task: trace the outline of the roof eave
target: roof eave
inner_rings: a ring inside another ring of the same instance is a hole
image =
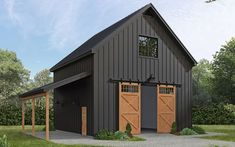
[[[69,64],[81,59],[87,57],[87,56],[92,54],[92,50],[91,50],[87,52],[85,52],[85,53],[81,55],[76,58],[73,58],[75,59],[68,61],[70,62],[66,62],[60,65],[60,62],[55,65],[51,68],[50,67],[50,72],[54,72],[54,71],[59,69]]]

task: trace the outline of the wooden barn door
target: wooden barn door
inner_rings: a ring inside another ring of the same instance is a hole
[[[175,113],[176,109],[175,100],[176,96],[174,95],[176,94],[175,89],[176,89],[175,86],[171,86],[161,85],[157,88],[158,93],[157,97],[157,132],[160,133],[169,133],[171,130],[172,123],[175,121]]]
[[[119,83],[119,130],[123,132],[126,130],[126,126],[128,122],[131,125],[132,129],[132,134],[140,134],[141,126],[140,122],[141,118],[140,113],[141,115],[140,104],[140,84],[134,83]]]

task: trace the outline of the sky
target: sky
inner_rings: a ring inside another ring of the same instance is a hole
[[[26,69],[31,70],[31,77],[40,71],[46,68],[50,68],[79,46],[84,42],[97,33],[138,9],[149,3],[152,3],[182,42],[197,61],[203,58],[213,60],[212,55],[220,49],[221,45],[235,36],[235,0],[218,0],[209,4],[202,0],[89,0],[21,0],[0,0],[0,48],[7,49],[16,52],[17,56],[22,62]]]

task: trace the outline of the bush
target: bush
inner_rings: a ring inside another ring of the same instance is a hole
[[[235,122],[235,116],[232,110],[228,108],[221,103],[222,104],[218,104],[212,103],[212,104],[204,106],[198,106],[193,108],[192,118],[193,124],[234,124]]]
[[[198,126],[193,126],[192,129],[194,131],[198,134],[206,134],[204,129]]]
[[[128,140],[129,138],[129,136],[127,135],[128,134],[120,131],[116,131],[114,134],[116,140]]]
[[[102,140],[125,140],[129,139],[128,135],[125,133],[120,131],[116,131],[115,134],[113,131],[109,131],[105,129],[103,129],[99,131],[95,134],[95,139]]]
[[[114,140],[115,138],[114,133],[111,131],[105,130],[107,129],[101,129],[103,130],[99,130],[95,135],[95,139],[102,140]]]
[[[145,139],[138,137],[134,137],[136,136],[129,137],[127,133],[126,132],[116,131],[116,132],[105,130],[107,129],[103,129],[101,130],[100,130],[96,133],[94,138],[100,140],[117,140],[126,141],[124,140],[129,141],[144,141]]]
[[[173,122],[172,125],[171,130],[171,134],[175,134],[177,131],[177,126],[176,122]]]
[[[20,106],[16,104],[11,104],[3,102],[1,102],[0,105],[0,125],[21,125],[22,121],[22,111],[21,106]],[[35,108],[35,124],[38,125],[45,125],[45,111],[46,111],[44,106],[40,106],[36,105]],[[31,120],[32,112],[31,106],[27,106],[26,110],[25,111],[25,123],[26,125],[30,125],[31,124]],[[53,113],[54,115],[54,113],[52,108],[50,108],[50,121],[53,121],[54,119]]]
[[[181,132],[180,130],[180,135],[195,135],[198,134],[194,131],[188,128],[184,128]]]
[[[132,130],[130,123],[127,123],[126,128],[125,134],[126,133],[131,139],[133,136],[131,132]]]
[[[231,104],[228,104],[224,105],[225,108],[233,112],[234,114],[235,112],[235,105]]]
[[[2,139],[1,137],[0,140],[0,147],[8,147],[9,145],[8,144],[8,140],[6,135],[3,135]]]

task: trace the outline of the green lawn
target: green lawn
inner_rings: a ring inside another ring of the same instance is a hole
[[[204,129],[206,130],[204,131],[211,132],[225,133],[228,135],[214,136],[201,137],[207,139],[219,140],[230,141],[235,142],[235,125],[197,125],[203,128]]]
[[[87,147],[89,146],[81,145],[66,145],[58,144],[50,142],[44,141],[46,140],[38,139],[29,135],[27,135],[21,132],[21,126],[0,126],[0,134],[1,138],[5,133],[7,135],[9,142],[10,147],[80,147],[85,146],[83,147]],[[36,131],[44,129],[43,128],[43,126],[36,126]],[[26,126],[26,131],[30,131],[31,127],[30,126]]]

